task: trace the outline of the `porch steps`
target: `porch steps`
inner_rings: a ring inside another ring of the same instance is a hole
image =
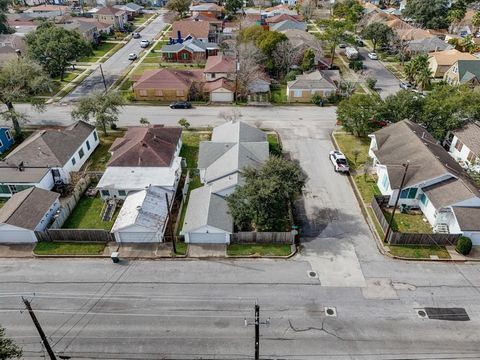
[[[106,205],[105,203],[104,210],[102,216],[102,221],[109,221],[112,219],[114,212],[116,208],[116,201],[111,199],[112,200],[107,200]]]
[[[436,233],[443,234],[449,234],[449,230],[448,225],[444,224],[437,224],[434,229],[435,234]]]

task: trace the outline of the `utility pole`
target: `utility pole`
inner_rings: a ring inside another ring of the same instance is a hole
[[[103,70],[101,63],[99,66],[101,73],[102,78],[105,90],[106,93],[107,91],[107,87],[106,82],[103,71]]]
[[[265,322],[261,322],[260,319],[260,309],[259,305],[255,302],[254,312],[255,310],[254,323],[248,323],[248,322],[246,318],[244,319],[245,323],[245,326],[252,325],[254,325],[255,329],[255,345],[254,343],[255,351],[255,355],[254,359],[259,360],[260,358],[260,325],[265,325],[269,326],[270,324],[270,318],[267,318]]]
[[[43,344],[51,360],[55,360],[57,359],[51,347],[41,326],[36,317],[32,308],[31,307],[30,302],[26,299],[22,297],[22,299],[28,311],[37,330],[41,338]]]
[[[404,171],[402,179],[400,186],[394,206],[392,213],[387,229],[385,233],[384,242],[387,242],[389,234],[391,230],[391,228],[396,210],[400,197],[401,193],[403,189],[410,161],[407,161],[406,164],[401,165],[404,166]]]

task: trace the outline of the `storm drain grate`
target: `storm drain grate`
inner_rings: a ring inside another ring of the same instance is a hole
[[[316,272],[314,271],[308,271],[308,276],[311,278],[317,278],[318,276]]]
[[[415,309],[418,317],[423,319],[427,318],[427,314],[425,310],[423,309]]]
[[[469,321],[470,319],[465,309],[463,308],[439,308],[427,307],[424,309],[429,319],[437,320],[454,321]]]
[[[328,317],[336,317],[337,315],[336,308],[334,307],[325,307],[325,315]]]

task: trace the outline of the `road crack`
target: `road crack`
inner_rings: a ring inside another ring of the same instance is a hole
[[[325,319],[322,320],[322,322],[321,327],[314,327],[298,328],[294,327],[290,319],[288,321],[290,329],[294,332],[297,333],[312,331],[318,331],[323,332],[338,339],[342,341],[346,340],[332,331],[325,329],[325,324],[324,326]]]

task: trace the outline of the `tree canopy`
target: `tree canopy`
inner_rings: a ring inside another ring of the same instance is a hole
[[[330,49],[331,60],[331,64],[333,64],[335,56],[335,50],[336,46],[343,42],[349,43],[353,43],[354,40],[352,36],[348,35],[347,31],[353,30],[352,24],[346,21],[342,20],[327,19],[320,22],[320,26],[323,28],[323,32],[320,35],[321,39],[327,42]]]
[[[44,101],[36,96],[49,92],[51,89],[52,83],[49,77],[45,73],[41,66],[28,59],[22,58],[10,60],[0,68],[0,102],[7,106],[7,111],[0,113],[4,120],[12,122],[15,130],[15,138],[21,138],[21,128],[20,123],[26,116],[17,112],[14,107],[14,103],[20,101],[28,101],[39,110],[43,108]]]
[[[83,56],[90,54],[92,50],[91,45],[82,38],[80,34],[75,31],[65,29],[56,25],[51,22],[45,22],[39,26],[35,32],[28,33],[25,37],[27,48],[27,52],[28,56],[43,66],[46,71],[52,76],[60,76],[62,81],[64,76],[66,68],[74,61]]]
[[[357,136],[365,136],[374,131],[378,128],[378,122],[377,115],[380,111],[382,105],[382,101],[378,95],[371,95],[354,93],[349,99],[345,99],[340,102],[337,109],[337,116],[345,130]]]
[[[334,17],[343,19],[352,23],[357,23],[361,16],[363,12],[363,8],[357,0],[336,0],[333,6],[332,11]]]
[[[191,4],[191,0],[168,0],[168,1],[165,6],[168,10],[176,12],[180,18],[183,18],[189,10],[189,8]]]
[[[245,184],[236,188],[235,192],[227,197],[228,206],[236,226],[240,229],[262,231],[286,231],[289,224],[289,210],[292,203],[295,198],[301,191],[305,183],[306,177],[298,163],[294,161],[284,159],[280,157],[273,156],[258,170],[250,168],[244,169],[242,173],[245,180]]]
[[[375,22],[366,26],[362,31],[362,36],[367,39],[372,41],[373,47],[373,51],[377,50],[376,49],[377,45],[385,45],[389,43],[392,39],[394,35],[392,29],[388,26],[382,23]]]
[[[259,25],[252,25],[242,29],[239,34],[240,41],[243,42],[256,42],[258,38],[260,38],[265,31],[263,27]]]
[[[243,0],[226,0],[225,3],[225,9],[228,13],[233,14],[234,14],[240,9],[243,7]]]
[[[255,44],[262,52],[266,56],[265,67],[269,72],[274,72],[276,66],[275,62],[274,53],[280,43],[289,41],[285,34],[279,32],[273,31],[265,31],[256,39]]]
[[[89,121],[92,117],[95,121],[96,126],[102,127],[103,133],[107,135],[107,125],[111,126],[118,120],[118,116],[120,109],[124,104],[124,100],[118,92],[95,92],[88,96],[81,99],[77,106],[71,113],[72,118],[87,121]]]
[[[0,326],[0,360],[16,359],[20,359],[22,356],[22,349],[17,345],[15,343],[12,339],[7,338],[5,335],[5,330],[4,328]]]
[[[7,34],[12,32],[12,31],[8,24],[7,19],[8,8],[11,3],[11,0],[0,0],[0,34]]]
[[[449,10],[449,0],[408,0],[402,14],[404,16],[412,19],[419,25],[426,28],[448,28],[449,23],[447,18]]]

